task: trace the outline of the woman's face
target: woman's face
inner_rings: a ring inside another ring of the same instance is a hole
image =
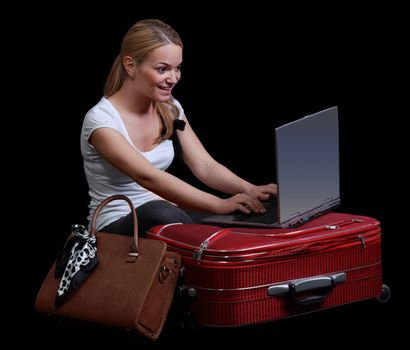
[[[182,61],[182,49],[180,46],[173,44],[168,44],[155,49],[151,53],[136,70],[136,77],[135,81],[142,93],[153,100],[164,102],[170,99],[172,94],[172,90],[181,77],[181,73],[180,69]]]

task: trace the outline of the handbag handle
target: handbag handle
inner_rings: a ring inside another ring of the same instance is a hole
[[[129,252],[133,255],[138,256],[138,221],[134,206],[130,199],[126,196],[122,195],[113,195],[108,197],[99,204],[95,210],[92,219],[91,226],[91,230],[90,234],[96,237],[96,225],[97,217],[101,209],[106,205],[112,201],[117,200],[125,200],[128,204],[131,210],[133,217],[134,245],[132,248],[132,252]]]

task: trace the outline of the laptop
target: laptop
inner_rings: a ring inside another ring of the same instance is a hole
[[[340,206],[339,156],[338,108],[335,106],[304,117],[276,128],[275,132],[276,156],[276,164],[278,195],[270,202],[264,203],[267,212],[261,214],[253,213],[247,214],[241,213],[226,215],[212,215],[204,218],[202,223],[211,224],[217,224],[223,226],[245,226],[279,228],[296,227]]]

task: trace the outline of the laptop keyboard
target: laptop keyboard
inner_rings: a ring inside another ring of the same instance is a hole
[[[273,224],[278,221],[278,217],[277,202],[276,197],[272,197],[269,202],[263,203],[266,210],[266,212],[262,213],[252,213],[246,214],[242,213],[234,215],[234,221],[242,222],[246,222],[266,224]]]

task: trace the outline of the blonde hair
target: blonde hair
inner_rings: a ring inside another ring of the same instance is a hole
[[[174,44],[183,47],[182,42],[177,32],[167,24],[157,19],[146,19],[135,23],[127,32],[123,38],[120,53],[114,61],[104,87],[104,95],[108,97],[111,96],[121,88],[127,75],[124,67],[122,63],[125,56],[129,56],[133,58],[137,65],[142,64],[145,58],[156,48],[169,44]],[[155,142],[159,142],[163,139],[167,139],[171,137],[173,132],[173,121],[178,117],[179,111],[172,100],[165,102],[154,101],[154,108],[159,118],[162,127],[159,135]]]

